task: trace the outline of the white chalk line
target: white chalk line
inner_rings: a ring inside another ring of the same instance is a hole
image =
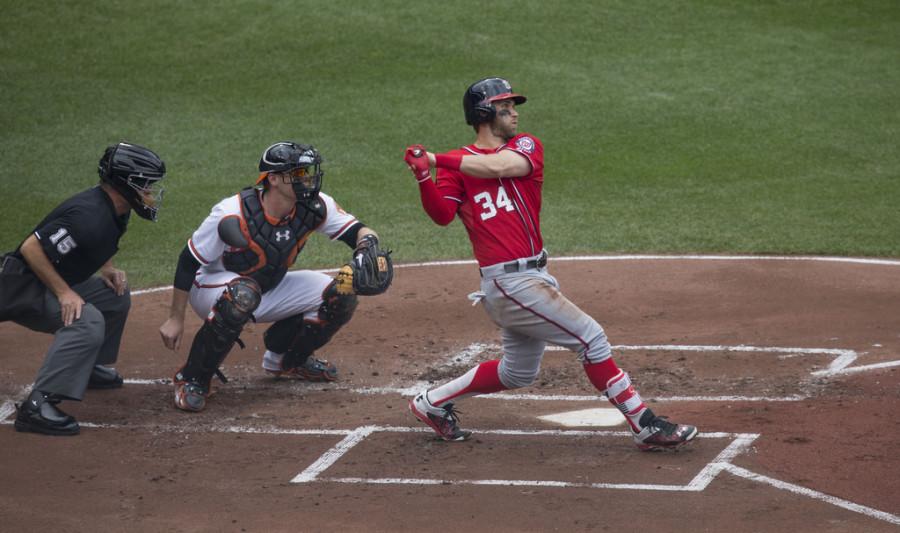
[[[688,485],[692,490],[699,491],[704,490],[721,471],[724,465],[729,464],[738,455],[748,450],[759,434],[742,434],[737,436],[712,462],[706,465]]]
[[[5,400],[0,406],[0,423],[16,412],[15,403],[11,400]]]
[[[737,434],[722,432],[703,432],[696,438],[731,438],[735,439],[712,461],[708,464],[686,485],[621,484],[595,483],[590,484],[558,481],[499,480],[458,480],[387,478],[321,478],[321,474],[366,437],[377,431],[415,433],[430,432],[430,428],[364,426],[356,429],[286,429],[270,427],[228,426],[217,427],[140,425],[127,425],[80,422],[81,427],[99,429],[127,429],[144,428],[159,432],[178,433],[200,433],[211,432],[257,434],[291,436],[345,436],[340,442],[324,453],[313,463],[292,479],[290,483],[302,483],[314,481],[345,483],[436,485],[480,485],[585,488],[687,492],[698,492],[706,489],[714,478],[724,470],[741,477],[771,485],[776,488],[812,498],[855,512],[894,524],[900,524],[900,517],[796,485],[753,473],[730,463],[736,456],[745,451],[759,434]],[[611,431],[558,430],[476,430],[478,433],[517,436],[594,436],[627,437],[631,432]],[[12,401],[6,400],[0,406],[0,425],[11,425],[14,421],[5,419],[16,410]]]
[[[776,488],[807,497],[876,519],[900,525],[900,517],[892,514],[803,487],[758,474],[732,464],[732,460],[740,454],[748,450],[759,434],[704,433],[697,437],[735,438],[732,442],[709,463],[686,485],[615,483],[587,483],[550,480],[470,479],[459,480],[414,478],[320,477],[324,472],[352,448],[373,433],[381,431],[407,432],[419,430],[415,428],[364,426],[352,432],[291,481],[293,483],[306,483],[315,481],[354,484],[503,486],[549,488],[581,488],[681,492],[703,492],[721,471],[727,471],[737,476],[767,484]],[[630,432],[566,430],[482,430],[478,433],[507,435],[600,436],[630,436]]]
[[[539,481],[523,480],[458,480],[391,478],[363,478],[359,477],[325,478],[319,476],[327,469],[334,464],[351,449],[371,434],[378,432],[396,432],[403,433],[431,431],[427,428],[418,428],[387,426],[363,426],[352,432],[336,445],[324,453],[312,464],[292,479],[290,483],[306,483],[315,481],[364,484],[483,485],[583,488],[599,488],[633,490],[678,491],[700,491],[704,486],[698,489],[696,479],[687,485],[631,484],[587,483],[543,480]],[[573,437],[578,436],[607,437],[632,437],[631,432],[622,431],[560,430],[526,430],[474,429],[480,435]],[[753,440],[759,436],[754,434],[736,434],[720,432],[701,433],[697,438],[732,438]],[[739,450],[727,457],[733,457]],[[717,459],[724,457],[721,453]]]
[[[612,350],[629,351],[658,351],[705,352],[717,353],[724,352],[736,352],[790,354],[794,356],[815,355],[837,356],[829,363],[828,368],[810,372],[810,375],[817,377],[829,377],[900,366],[900,360],[889,361],[878,363],[853,367],[848,366],[857,360],[860,355],[852,349],[829,348],[770,347],[742,345],[612,345]],[[477,349],[499,351],[501,346],[495,344],[473,343],[461,351],[469,358],[477,356]],[[551,345],[546,347],[544,351],[570,351],[562,346]],[[775,401],[797,401],[797,397],[788,397],[772,400]],[[452,363],[454,356],[450,356],[443,366],[447,366]],[[721,397],[726,401],[733,401],[732,397]]]
[[[742,345],[731,346],[723,345],[613,345],[612,349],[622,351],[649,350],[709,353],[734,352],[789,354],[799,355],[825,355],[836,356],[827,369],[811,372],[812,376],[827,377],[900,366],[900,361],[891,361],[855,367],[847,366],[859,357],[854,350],[825,348],[765,347]],[[363,395],[380,394],[390,395],[395,394],[406,397],[414,396],[433,385],[426,381],[417,381],[411,385],[398,386],[352,388],[337,384],[322,384],[304,383],[303,388],[307,391],[341,390]],[[796,402],[808,399],[805,395],[770,396],[713,395],[687,396],[679,395],[647,398],[657,402],[735,402],[739,401],[758,402]],[[474,397],[481,400],[488,399],[507,401],[545,401],[584,402],[605,401],[606,397],[602,395],[566,395],[500,392],[494,394]],[[485,351],[501,349],[497,344],[473,343],[457,352],[447,357],[440,367],[463,364],[471,364]],[[130,385],[171,385],[171,378],[129,379],[124,382]],[[567,351],[567,349],[557,346],[548,346],[547,351]],[[0,409],[0,421],[10,415]]]
[[[559,261],[567,262],[574,261],[654,261],[658,260],[741,261],[785,261],[808,262],[832,262],[854,264],[893,266],[900,266],[900,260],[825,256],[748,256],[732,255],[728,256],[710,255],[589,255],[585,256],[567,256],[551,257],[550,262]],[[411,268],[441,266],[474,265],[478,263],[474,260],[457,260],[435,261],[395,264],[393,268]],[[172,286],[165,286],[138,290],[130,292],[133,296],[171,290]],[[328,273],[338,272],[337,268],[314,270],[315,272]]]
[[[723,469],[739,477],[766,484],[770,486],[831,504],[861,514],[900,526],[900,516],[855,503],[804,487],[755,473],[729,463],[723,465]]]
[[[376,426],[365,426],[356,429],[348,435],[333,447],[321,455],[317,460],[291,480],[291,483],[298,483],[309,482],[315,480],[319,474],[331,466],[341,458],[346,453],[374,431],[376,430]]]
[[[337,385],[303,384],[303,391],[343,391],[363,395],[397,395],[411,398],[435,384],[428,382],[418,382],[410,387],[373,387],[353,388]],[[647,397],[647,401],[658,402],[695,402],[699,401],[714,402],[795,402],[802,401],[809,398],[801,395],[783,396],[743,396],[723,395],[719,396],[705,395],[698,396],[663,396]],[[529,400],[533,401],[586,402],[606,401],[606,397],[602,395],[570,395],[514,393],[499,392],[486,395],[475,396],[471,399],[483,400],[518,401]],[[124,379],[125,384],[134,385],[171,385],[172,381],[168,379]]]
[[[900,360],[895,361],[888,361],[884,362],[845,368],[835,372],[821,371],[816,371],[811,374],[815,376],[836,375],[846,375],[880,369],[889,368],[900,366]]]
[[[900,517],[802,487],[754,473],[730,463],[733,458],[747,448],[757,436],[739,436],[686,486],[667,485],[617,484],[581,484],[565,482],[508,480],[456,480],[449,482],[444,480],[384,478],[373,479],[353,478],[336,478],[329,481],[349,483],[365,482],[369,483],[456,484],[607,488],[612,489],[694,491],[703,490],[721,470],[726,470],[735,475],[819,500],[893,524],[900,524]],[[554,257],[552,261],[700,260],[725,261],[803,261],[894,266],[900,266],[900,261],[893,260],[837,257],[774,256],[646,255],[622,255],[618,256],[590,256]],[[300,482],[314,479],[354,446],[378,428],[371,426],[349,430],[280,430],[229,426],[221,431],[236,432],[315,435],[345,435],[344,439],[291,481]],[[812,372],[818,376],[838,375],[900,366],[900,360],[850,368],[846,367],[856,358],[856,353],[848,350],[840,354],[828,369]],[[476,264],[473,260],[439,261],[394,265],[401,268]],[[578,396],[506,395],[510,399],[603,399],[603,396]],[[728,347],[728,351],[763,351],[800,354],[807,353],[829,353],[822,350],[814,352],[770,348],[761,350],[757,347]],[[15,409],[11,400],[0,405],[0,424],[11,424],[6,419]],[[358,389],[367,392],[382,391],[415,393],[410,386],[406,388]],[[158,287],[131,292],[136,295],[165,291],[172,287]],[[171,383],[171,380],[125,380],[137,384]],[[116,425],[82,423],[86,427],[112,428]],[[497,434],[521,434],[523,433],[494,430]],[[673,348],[669,346],[661,349],[689,350],[685,347]],[[422,431],[422,428],[403,428],[410,431]],[[318,272],[336,272],[335,268]],[[648,347],[635,347],[632,349],[648,349]],[[735,399],[741,397],[713,397]],[[619,345],[618,349],[629,349]],[[783,401],[797,401],[791,398]]]

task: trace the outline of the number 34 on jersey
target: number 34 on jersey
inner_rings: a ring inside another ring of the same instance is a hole
[[[498,188],[496,198],[492,198],[490,191],[481,192],[473,197],[473,201],[483,209],[480,215],[481,220],[487,220],[497,215],[499,209],[504,209],[509,212],[515,211],[515,207],[509,198],[504,187],[501,184]]]

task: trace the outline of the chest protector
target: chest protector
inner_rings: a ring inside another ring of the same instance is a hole
[[[231,247],[223,253],[222,261],[227,270],[253,278],[260,286],[263,293],[275,287],[283,278],[305,244],[309,235],[324,222],[327,212],[325,205],[318,197],[307,203],[297,202],[293,217],[273,225],[265,215],[257,188],[243,189],[240,194],[241,216],[226,216],[219,223],[218,232],[223,241]]]

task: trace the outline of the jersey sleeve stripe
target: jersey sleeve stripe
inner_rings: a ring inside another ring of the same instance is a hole
[[[197,261],[204,265],[208,265],[211,261],[206,260],[196,249],[191,238],[188,242],[190,252],[194,257]]]
[[[451,200],[461,204],[464,202],[460,199],[452,196],[444,196],[443,198]]]
[[[333,240],[339,239],[350,227],[358,222],[354,217],[353,219],[349,221],[337,231],[337,232],[330,236],[330,239]]]

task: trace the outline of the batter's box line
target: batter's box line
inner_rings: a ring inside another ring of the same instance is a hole
[[[431,432],[426,428],[364,426],[351,431],[336,445],[324,453],[306,469],[290,481],[295,484],[315,482],[385,485],[456,485],[554,488],[579,488],[621,490],[681,492],[702,492],[723,471],[742,478],[813,499],[892,524],[900,525],[900,516],[849,501],[804,487],[752,472],[730,462],[738,455],[748,450],[760,434],[702,433],[696,438],[734,438],[731,442],[686,485],[641,484],[621,483],[582,483],[547,480],[524,480],[478,479],[450,480],[426,478],[401,478],[321,477],[323,473],[351,449],[373,433],[380,432]],[[600,436],[630,436],[631,432],[609,431],[558,430],[478,430],[483,434],[511,435]]]
[[[612,350],[628,351],[728,352],[767,353],[793,356],[816,355],[826,355],[835,357],[826,369],[810,372],[813,377],[828,377],[900,365],[900,361],[889,362],[850,368],[847,367],[858,358],[858,352],[848,349],[787,347],[766,347],[741,345],[613,345]],[[718,402],[750,401],[757,402],[795,402],[809,399],[806,395],[774,396],[685,396],[655,397],[650,399],[659,402],[703,401]],[[474,396],[478,399],[553,401],[602,401],[606,399],[604,395],[562,395],[504,392],[499,392],[488,395]],[[498,351],[502,348],[497,344],[483,343],[472,343],[461,350],[447,357],[439,367],[443,369],[462,364],[474,364],[485,351]],[[403,396],[413,396],[431,387],[434,383],[422,381],[406,387],[389,386],[354,389],[353,392],[364,394],[399,394]],[[546,351],[569,351],[565,348],[552,345],[546,347]]]
[[[686,485],[611,483],[583,483],[563,481],[533,480],[458,480],[403,478],[367,478],[349,477],[333,478],[320,476],[354,447],[371,435],[379,432],[406,433],[431,432],[429,428],[420,428],[385,426],[362,426],[352,431],[291,480],[291,483],[327,482],[373,484],[468,485],[482,485],[613,489],[622,490],[642,490],[696,492],[704,490],[734,457],[747,450],[759,434],[739,433],[706,432],[699,434],[697,438],[718,439],[734,439],[713,461],[709,463]],[[515,430],[487,429],[477,431],[484,435],[573,437],[580,436],[607,437],[631,437],[632,433],[623,431],[560,430]]]
[[[822,377],[850,374],[859,372],[900,366],[900,360],[850,367],[849,365],[858,359],[859,355],[855,350],[839,348],[817,348],[735,345],[687,345],[662,344],[658,345],[614,345],[610,347],[614,350],[629,351],[668,351],[691,352],[740,352],[786,354],[799,356],[808,355],[824,355],[835,356],[827,368],[811,372],[811,376]],[[450,356],[443,366],[447,367],[460,362],[475,362],[479,353],[489,350],[497,351],[502,348],[496,344],[472,343],[461,351]],[[554,345],[548,345],[545,351],[568,351],[567,348]]]

